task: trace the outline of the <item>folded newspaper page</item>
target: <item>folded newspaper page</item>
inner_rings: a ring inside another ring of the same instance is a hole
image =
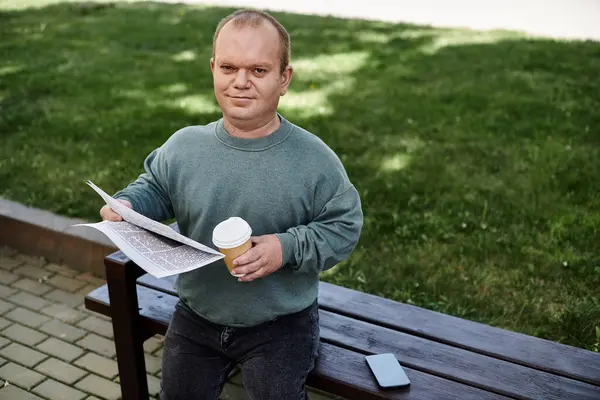
[[[119,222],[105,221],[97,223],[81,224],[75,225],[92,227],[102,232],[128,257],[147,272],[156,277],[160,278],[190,271],[204,266],[223,258],[223,254],[207,246],[201,244],[180,234],[168,226],[148,218],[136,212],[110,196],[88,180],[88,185],[94,189],[116,213],[120,215],[124,221]]]

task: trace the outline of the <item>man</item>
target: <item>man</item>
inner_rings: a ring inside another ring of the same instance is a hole
[[[115,194],[115,198],[150,218],[161,221],[176,217],[182,234],[210,246],[212,231],[217,224],[232,216],[240,216],[249,223],[253,231],[253,247],[234,261],[237,266],[231,273],[245,276],[235,279],[221,261],[178,276],[176,287],[180,300],[165,338],[160,399],[217,399],[232,367],[240,364],[246,389],[252,400],[306,400],[305,381],[314,364],[319,342],[317,299],[319,273],[347,258],[357,243],[363,222],[360,200],[339,159],[320,139],[288,121],[277,112],[279,99],[288,89],[293,73],[290,64],[290,38],[284,27],[270,15],[258,11],[240,10],[221,21],[215,33],[210,67],[213,73],[215,94],[224,118],[205,126],[191,126],[179,130],[144,160],[145,172],[124,189]],[[120,220],[119,216],[106,206],[100,210],[104,220]]]

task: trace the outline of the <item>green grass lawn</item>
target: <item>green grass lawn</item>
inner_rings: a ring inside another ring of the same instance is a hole
[[[438,311],[596,351],[600,344],[600,43],[534,39],[512,32],[480,32],[281,14],[276,14],[291,33],[296,76],[280,110],[286,117],[318,135],[339,154],[362,197],[366,222],[362,237],[350,260],[323,274],[324,280]],[[150,3],[124,3],[102,8],[34,1],[35,8],[0,0],[0,196],[65,215],[97,221],[102,201],[84,182],[89,179],[112,193],[140,174],[144,157],[178,129],[186,125],[203,124],[221,117],[213,97],[209,61],[213,31],[219,19],[233,10]]]

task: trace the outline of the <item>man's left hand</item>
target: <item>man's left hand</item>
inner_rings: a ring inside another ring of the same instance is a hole
[[[232,263],[236,266],[231,273],[237,275],[247,274],[244,276],[237,279],[242,282],[249,282],[269,275],[281,268],[283,261],[283,252],[281,243],[276,235],[272,234],[255,237],[251,237],[253,247],[240,256],[235,259]]]

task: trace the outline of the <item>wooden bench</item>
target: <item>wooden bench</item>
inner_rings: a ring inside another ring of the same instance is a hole
[[[315,368],[309,377],[309,386],[349,399],[409,399],[414,400],[479,399],[600,400],[600,354],[480,324],[326,283],[321,282],[319,298],[321,341],[320,355]],[[148,391],[144,359],[143,342],[156,334],[165,334],[177,300],[172,279],[157,279],[147,274],[119,251],[105,258],[107,284],[91,292],[84,300],[87,308],[112,318],[119,373],[123,400],[148,399]],[[411,385],[406,389],[380,390],[364,359],[364,355],[393,352],[407,372]]]

